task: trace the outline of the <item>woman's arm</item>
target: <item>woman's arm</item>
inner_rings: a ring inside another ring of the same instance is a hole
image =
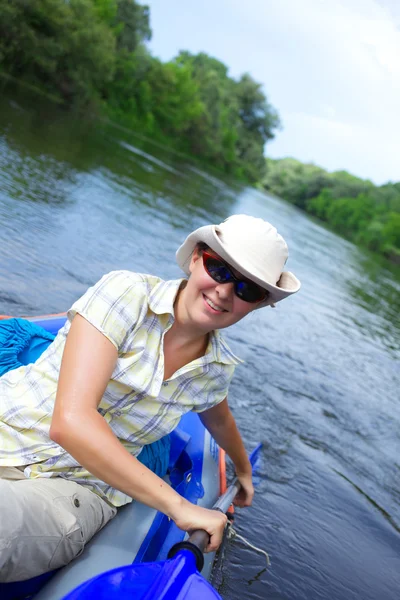
[[[242,506],[250,506],[254,495],[254,490],[252,482],[252,469],[240,434],[233,416],[228,405],[226,397],[223,401],[214,407],[199,414],[201,421],[211,434],[221,448],[223,448],[234,463],[236,474],[242,486],[242,488],[235,500],[235,504]]]
[[[165,482],[142,464],[125,449],[97,409],[112,374],[117,358],[117,349],[105,336],[81,316],[77,314],[74,318],[66,342],[61,367],[55,405],[50,432],[50,438],[67,450],[84,468],[104,482],[134,498],[168,515],[182,530],[204,528],[211,536],[208,551],[215,550],[220,544],[226,519],[225,515],[196,506],[185,500]]]

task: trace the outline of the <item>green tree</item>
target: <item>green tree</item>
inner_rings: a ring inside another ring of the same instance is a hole
[[[150,24],[150,15],[148,6],[140,5],[133,0],[116,0],[117,6],[115,20],[117,35],[117,50],[125,50],[129,52],[134,52],[141,43],[150,40],[152,35]]]
[[[359,178],[343,170],[329,174],[328,184],[333,198],[352,197],[356,197],[360,194],[370,192],[374,187],[371,181]]]
[[[306,210],[317,217],[322,220],[327,220],[327,213],[328,209],[332,202],[332,196],[330,192],[327,188],[323,188],[321,192],[315,197],[309,199],[306,204]]]
[[[392,247],[396,248],[400,250],[400,214],[392,212],[386,216],[383,232],[383,236],[388,247]]]
[[[313,164],[304,164],[292,158],[287,158],[280,160],[266,159],[267,169],[266,176],[262,179],[262,185],[271,192],[293,203],[304,210],[308,200],[317,196],[324,188],[328,189],[330,181],[328,173],[319,167]]]
[[[255,182],[259,181],[265,173],[266,169],[264,155],[264,147],[267,142],[274,138],[274,132],[281,124],[277,113],[268,102],[262,90],[261,84],[255,82],[249,74],[244,74],[237,83],[235,87],[235,93],[238,105],[240,123],[237,141],[238,156],[245,164],[245,173],[248,179]]]
[[[180,53],[174,61],[181,69],[190,69],[193,79],[197,85],[199,97],[203,105],[203,112],[192,123],[188,131],[188,147],[195,154],[204,156],[216,166],[229,172],[234,172],[238,162],[235,148],[237,125],[238,109],[232,89],[233,82],[228,76],[228,68],[218,60],[203,53],[195,55],[185,51]]]
[[[204,53],[194,55],[186,51],[180,53],[174,61],[182,68],[191,68],[193,77],[198,86],[200,98],[204,106],[204,113],[193,122],[188,134],[188,138],[192,151],[200,153],[220,168],[254,182],[258,181],[265,171],[264,146],[267,141],[273,138],[275,129],[279,126],[279,118],[275,110],[268,103],[260,85],[247,74],[242,76],[238,82],[229,77],[226,65]]]
[[[151,111],[155,118],[157,125],[166,136],[185,136],[192,122],[203,113],[204,107],[199,97],[197,83],[193,80],[190,68],[181,68],[173,62],[164,64],[153,58],[147,80],[151,91],[149,101],[151,105]]]
[[[97,99],[101,96],[107,83],[112,79],[115,63],[115,40],[113,34],[99,19],[94,6],[91,0],[71,0],[67,3],[56,0],[32,0],[28,2],[17,0],[11,3],[6,0],[0,0],[0,10],[2,17],[0,24],[0,53],[2,68],[15,77],[20,77],[50,92],[56,93],[71,103],[84,104]]]

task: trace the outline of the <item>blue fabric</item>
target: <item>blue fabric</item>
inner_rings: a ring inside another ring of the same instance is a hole
[[[167,435],[159,440],[151,444],[144,446],[137,458],[139,461],[160,477],[164,477],[168,471],[170,453],[171,443],[170,436]]]
[[[41,338],[43,337],[36,336],[31,339],[29,344],[23,351],[19,353],[18,358],[20,362],[24,365],[36,362],[36,361],[52,342],[52,340],[46,339]]]
[[[191,438],[191,436],[183,430],[178,427],[169,434],[170,443],[169,464],[169,469],[172,469],[176,464],[181,454],[186,447],[188,443]]]
[[[7,319],[0,321],[0,376],[9,371],[30,363],[34,362],[47,347],[54,340],[55,336],[39,326],[31,322],[24,319]]]
[[[9,319],[0,321],[0,376],[11,370],[15,369],[21,366],[35,362],[44,351],[56,337],[43,328],[25,319]],[[169,466],[171,442],[168,435],[152,444],[144,446],[138,457],[139,461],[155,473],[161,477],[165,476]]]

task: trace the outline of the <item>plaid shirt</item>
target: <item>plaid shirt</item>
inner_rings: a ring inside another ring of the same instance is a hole
[[[121,442],[132,455],[137,456],[143,446],[160,439],[176,427],[182,415],[189,411],[202,412],[218,404],[226,397],[235,366],[240,361],[233,354],[217,330],[211,334],[206,354],[179,369],[168,381],[164,382],[163,339],[174,320],[173,303],[183,280],[165,281],[153,276],[124,271],[115,271],[106,275],[83,295],[69,310],[67,320],[54,341],[35,363],[9,372],[0,378],[0,466],[22,466],[26,477],[49,477],[60,476],[88,486],[115,506],[120,506],[131,501],[130,497],[94,477],[60,446],[50,439],[49,432],[56,394],[60,366],[66,338],[75,314],[80,314],[106,336],[118,350],[117,362],[98,409]]]

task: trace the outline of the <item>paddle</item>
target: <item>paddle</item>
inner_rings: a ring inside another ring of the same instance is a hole
[[[168,554],[168,560],[152,563],[140,563],[118,568],[102,574],[82,584],[66,596],[64,600],[167,600],[222,600],[219,594],[200,574],[204,561],[203,552],[209,541],[209,534],[201,529],[191,533],[188,539],[173,546]],[[240,488],[240,483],[236,477],[224,494],[217,501],[212,508],[224,512],[228,510]],[[254,474],[259,461],[262,444],[259,444],[249,457]]]

